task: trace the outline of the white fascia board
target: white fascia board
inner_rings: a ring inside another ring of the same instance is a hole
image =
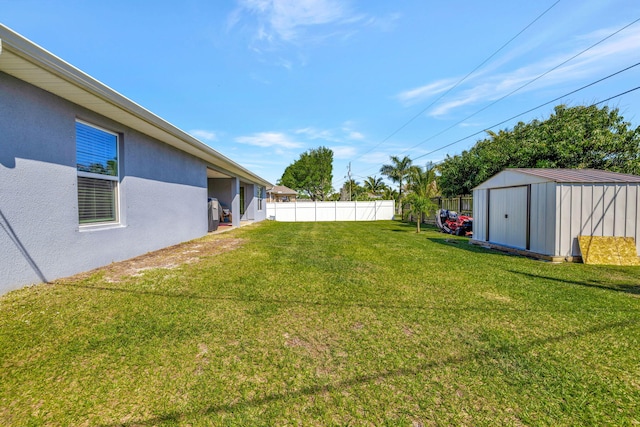
[[[502,188],[519,186],[546,182],[550,182],[554,181],[550,179],[523,173],[523,172],[506,169],[496,174],[474,188],[472,190],[479,190],[491,188]]]
[[[241,179],[268,187],[272,184],[146,109],[41,47],[0,24],[0,70],[69,101],[137,130],[178,149],[193,155]]]

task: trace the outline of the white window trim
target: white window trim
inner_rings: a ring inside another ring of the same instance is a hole
[[[115,221],[84,223],[79,223],[79,231],[94,231],[106,229],[120,228],[125,226],[121,223],[120,204],[120,172],[121,168],[120,159],[120,151],[121,135],[118,133],[104,128],[93,123],[76,118],[75,123],[80,123],[86,125],[115,136],[116,140],[117,176],[98,174],[76,170],[76,176],[90,178],[114,181],[116,181],[114,196],[114,205]]]
[[[266,190],[266,188],[258,185],[257,188],[257,192],[258,204],[257,211],[263,211],[264,209],[264,194]]]

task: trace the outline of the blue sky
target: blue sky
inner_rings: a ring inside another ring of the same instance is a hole
[[[0,0],[0,22],[275,184],[287,166],[308,149],[325,146],[334,150],[334,189],[344,184],[348,163],[357,182],[377,174],[390,155],[411,156],[420,166],[470,148],[483,134],[465,138],[487,129],[506,129],[518,122],[547,118],[557,103],[572,105],[591,104],[640,86],[640,65],[499,126],[493,125],[640,62],[640,21],[611,36],[640,17],[639,0],[549,0],[533,2],[506,0],[447,2],[420,0],[385,1],[311,0],[276,0],[88,1],[70,0],[60,1]],[[619,108],[627,121],[640,126],[640,89],[609,101],[606,105]],[[539,17],[539,19],[503,48],[504,45]]]

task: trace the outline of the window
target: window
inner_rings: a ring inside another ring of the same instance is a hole
[[[77,120],[76,125],[76,146],[77,160],[79,224],[86,224],[118,222],[118,184],[119,180],[118,161],[118,135]]]
[[[264,187],[260,186],[258,186],[257,189],[257,210],[259,211],[263,210],[263,203],[264,191]]]

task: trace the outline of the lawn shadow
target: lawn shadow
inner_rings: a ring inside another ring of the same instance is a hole
[[[439,367],[453,366],[479,360],[492,360],[503,357],[513,358],[515,354],[521,354],[531,351],[536,347],[563,342],[572,339],[578,339],[586,336],[618,328],[622,328],[640,323],[640,319],[635,318],[628,320],[593,326],[587,329],[564,333],[559,335],[535,339],[517,346],[509,346],[497,345],[490,349],[475,351],[463,356],[454,356],[440,360],[436,360],[415,365],[414,367],[393,369],[359,376],[328,384],[308,386],[295,390],[276,392],[260,397],[247,399],[239,402],[210,405],[202,408],[179,412],[171,411],[151,418],[128,421],[124,423],[104,424],[100,427],[116,427],[151,426],[166,422],[175,423],[186,422],[185,418],[199,415],[203,416],[221,413],[236,413],[245,409],[294,398],[311,396],[322,393],[338,392],[350,387],[382,381],[390,378],[423,374],[427,371]]]
[[[410,230],[415,232],[416,227],[415,223],[409,223],[397,220],[398,221],[394,221],[395,223],[395,227],[393,228],[389,228],[389,231],[396,232],[406,232]]]
[[[450,237],[439,237],[437,238],[429,237],[428,240],[434,243],[454,249],[458,249],[478,254],[482,253],[485,254],[507,257],[522,257],[527,258],[525,256],[482,246],[470,243],[470,239],[463,237],[456,237],[443,234]]]
[[[141,296],[188,299],[218,302],[230,302],[247,303],[288,305],[343,308],[356,308],[394,310],[412,310],[435,311],[440,310],[465,312],[477,310],[499,312],[513,312],[522,310],[509,307],[497,307],[493,305],[461,306],[453,307],[447,304],[443,306],[407,304],[402,301],[385,301],[378,303],[359,301],[346,301],[342,302],[332,301],[319,301],[295,299],[288,299],[258,296],[244,296],[240,297],[232,296],[214,295],[216,296],[179,292],[173,293],[114,287],[88,285],[68,283],[53,283],[57,285],[72,288],[77,288],[95,291],[129,294]],[[527,312],[532,311],[527,308]]]
[[[588,282],[562,279],[538,274],[534,274],[511,270],[507,270],[507,271],[534,279],[540,279],[557,282],[570,285],[577,285],[585,287],[596,288],[611,291],[640,295],[640,284],[634,283],[614,285],[602,280],[593,280]]]

